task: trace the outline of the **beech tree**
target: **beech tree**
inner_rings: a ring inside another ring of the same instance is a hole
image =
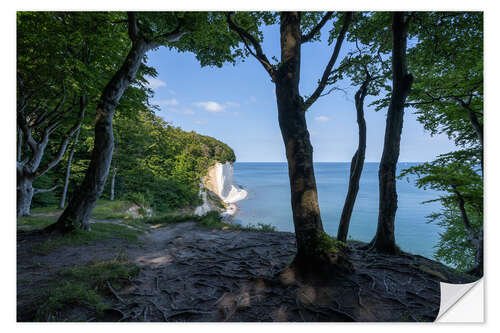
[[[321,248],[324,231],[319,208],[317,190],[313,164],[313,149],[311,145],[305,117],[305,112],[322,94],[327,84],[338,56],[352,18],[352,13],[336,13],[328,12],[322,16],[318,13],[283,12],[279,14],[281,57],[279,64],[272,64],[261,47],[258,34],[250,32],[244,28],[244,24],[251,26],[245,19],[246,13],[242,14],[227,13],[227,19],[229,28],[237,33],[250,54],[260,62],[274,83],[278,110],[278,118],[287,157],[291,195],[291,202],[297,245],[297,254],[294,260],[294,266],[307,272],[320,270],[330,265],[330,260],[326,254]],[[319,31],[335,16],[336,26],[333,31],[336,36],[336,41],[329,61],[324,70],[317,87],[310,96],[304,99],[301,95],[299,89],[301,52],[302,44],[318,39]],[[270,23],[274,22],[263,16],[264,22]],[[260,14],[255,14],[259,20]]]
[[[202,65],[215,65],[220,66],[226,61],[234,61],[231,51],[232,40],[226,33],[207,35],[221,26],[216,19],[221,15],[214,13],[163,13],[159,12],[149,13],[140,13],[128,12],[126,20],[121,20],[128,26],[128,36],[132,45],[120,68],[114,74],[101,93],[97,107],[95,126],[94,145],[89,166],[84,179],[81,185],[56,223],[48,227],[47,231],[57,230],[64,233],[77,229],[90,230],[89,215],[102,193],[108,175],[114,148],[113,123],[114,112],[123,94],[133,81],[147,52],[163,45],[175,47],[181,51],[195,51]],[[185,35],[189,35],[184,42],[180,39]]]
[[[392,64],[392,89],[390,102],[387,115],[383,152],[379,168],[379,214],[376,234],[370,245],[372,249],[382,252],[391,253],[397,253],[399,250],[396,245],[394,231],[395,218],[397,207],[396,174],[397,163],[399,158],[401,134],[403,125],[404,109],[407,97],[410,92],[413,80],[413,76],[407,72],[407,47],[408,29],[410,18],[408,14],[401,12],[392,12],[392,56],[391,60]]]
[[[416,79],[407,104],[414,108],[419,120],[431,134],[446,134],[460,148],[456,151],[440,155],[436,160],[403,171],[402,176],[413,174],[417,176],[416,185],[422,187],[431,187],[448,193],[436,199],[444,205],[442,210],[429,216],[429,220],[445,228],[437,247],[437,258],[478,276],[483,275],[483,151],[484,147],[483,130],[483,14],[479,12],[428,12],[415,15],[414,33],[418,36],[418,44],[408,53],[411,60],[411,69]]]
[[[373,43],[372,46],[363,44],[358,40],[367,32],[361,31],[366,24],[367,18],[369,21],[369,14],[361,13],[355,13],[355,21],[349,32],[348,41],[355,45],[336,70],[331,80],[331,85],[345,78],[349,78],[353,86],[357,86],[358,88],[354,96],[354,100],[358,130],[358,146],[351,160],[348,188],[338,227],[337,238],[339,241],[346,242],[351,218],[359,188],[359,184],[365,160],[366,142],[366,122],[364,116],[364,103],[367,95],[378,95],[387,78],[388,72],[383,70],[387,67],[386,62],[377,57],[384,45]]]

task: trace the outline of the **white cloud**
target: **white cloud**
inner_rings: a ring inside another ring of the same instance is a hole
[[[314,120],[322,122],[326,122],[330,119],[328,117],[324,116],[317,116],[319,117],[315,117]]]
[[[249,102],[253,103],[257,101],[257,99],[253,96],[252,95],[249,99]]]
[[[209,101],[205,102],[197,102],[193,103],[195,106],[200,107],[206,110],[207,111],[214,113],[223,112],[225,108],[225,106],[213,101]]]
[[[153,101],[153,104],[155,104],[159,106],[165,106],[178,105],[180,104],[178,100],[174,98],[170,99],[167,99],[163,100]]]
[[[240,105],[239,103],[228,101],[229,102],[225,102],[225,106],[228,107],[239,107]]]
[[[150,77],[146,77],[147,82],[148,81],[150,89],[157,89],[155,88],[165,87],[166,85],[167,84],[163,81],[157,78]]]
[[[192,109],[188,108],[186,108],[180,109],[176,108],[169,107],[164,110],[165,111],[171,113],[175,113],[189,115],[195,114],[195,113]]]
[[[223,103],[219,103],[214,101],[208,101],[204,102],[196,102],[192,104],[196,106],[204,109],[209,112],[215,113],[224,112],[225,109],[230,108],[236,108],[240,106],[240,104],[235,102],[229,101]]]

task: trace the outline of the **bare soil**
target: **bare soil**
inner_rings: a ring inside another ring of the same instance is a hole
[[[287,267],[295,255],[295,238],[293,233],[201,229],[192,221],[152,230],[144,235],[140,245],[114,240],[102,241],[91,245],[62,247],[45,256],[34,255],[31,248],[47,236],[24,232],[18,234],[17,257],[18,321],[31,321],[36,310],[32,307],[38,296],[32,291],[44,287],[49,281],[57,278],[57,270],[91,262],[109,260],[125,253],[129,260],[141,267],[140,275],[126,288],[110,292],[108,302],[112,307],[104,321],[192,321],[196,322],[229,321],[245,322],[270,321],[433,321],[439,312],[440,296],[440,281],[451,283],[468,283],[474,281],[473,277],[458,273],[434,261],[416,255],[404,254],[393,256],[371,253],[361,250],[362,242],[349,242],[349,256],[354,268],[354,274],[333,276],[327,280],[301,280]],[[86,319],[90,321],[96,320],[90,312]]]

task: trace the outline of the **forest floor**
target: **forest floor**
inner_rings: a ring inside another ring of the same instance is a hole
[[[439,311],[440,299],[440,281],[450,283],[472,283],[475,278],[455,271],[441,264],[417,255],[404,253],[394,256],[371,253],[360,249],[363,243],[354,241],[348,243],[350,259],[355,269],[351,275],[333,276],[327,281],[300,280],[287,267],[295,255],[295,238],[293,233],[265,231],[233,230],[227,227],[207,228],[193,221],[152,225],[122,218],[108,219],[93,219],[91,235],[75,234],[69,240],[35,232],[36,228],[54,221],[59,212],[43,211],[18,223],[17,264],[17,321],[192,321],[196,322],[229,321],[247,322],[268,321],[434,321]]]

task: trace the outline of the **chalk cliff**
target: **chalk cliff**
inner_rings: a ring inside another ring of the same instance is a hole
[[[203,204],[195,209],[195,214],[202,215],[210,211],[215,210],[222,211],[221,215],[228,220],[236,213],[237,209],[236,202],[245,199],[248,193],[243,189],[234,183],[233,177],[234,173],[234,167],[232,163],[226,162],[225,164],[217,163],[209,169],[205,177],[203,177],[200,192],[203,202]],[[220,207],[210,199],[212,193],[213,194],[224,203],[224,208]]]

